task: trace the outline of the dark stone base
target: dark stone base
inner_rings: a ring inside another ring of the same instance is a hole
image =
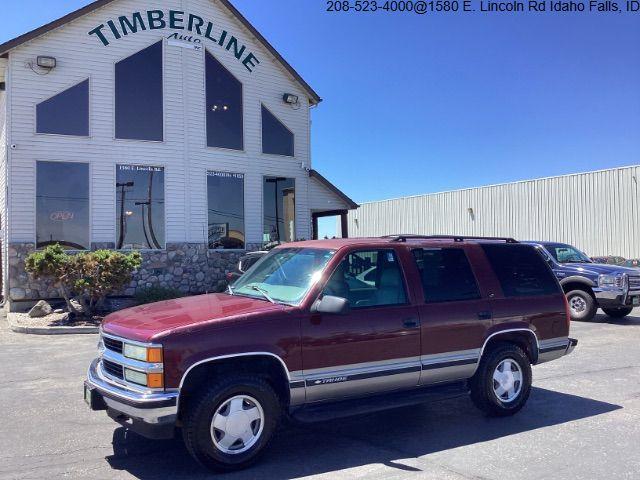
[[[218,251],[208,250],[204,244],[180,243],[170,243],[163,251],[142,251],[143,261],[142,266],[134,274],[131,282],[123,292],[117,292],[117,295],[132,296],[139,290],[155,286],[178,289],[185,294],[198,294],[214,291],[220,281],[225,279],[225,274],[235,269],[239,260],[245,253],[244,251]],[[8,249],[9,286],[8,290],[9,302],[30,302],[45,299],[53,299],[61,297],[58,291],[51,282],[37,281],[25,272],[25,258],[36,249],[34,243],[11,243]],[[92,244],[92,249],[113,248],[114,243]],[[259,250],[261,244],[248,245],[247,251]]]

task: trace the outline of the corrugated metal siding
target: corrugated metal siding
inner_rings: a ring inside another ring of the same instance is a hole
[[[245,193],[247,241],[253,243],[262,242],[262,175],[275,175],[295,178],[297,190],[297,237],[309,238],[311,226],[308,199],[308,174],[300,165],[309,165],[309,111],[305,94],[301,87],[251,34],[218,3],[207,0],[122,0],[90,14],[18,48],[10,54],[12,81],[12,107],[11,128],[12,142],[19,146],[12,153],[10,180],[12,186],[11,219],[11,242],[33,242],[35,237],[35,165],[38,160],[91,162],[91,233],[93,242],[114,242],[116,234],[115,164],[120,163],[145,164],[165,166],[167,242],[202,242],[206,225],[206,170],[220,170],[245,174]],[[161,143],[114,140],[114,64],[174,32],[169,30],[149,30],[129,35],[104,47],[86,32],[110,19],[155,8],[180,10],[199,15],[215,23],[217,29],[225,29],[238,38],[259,57],[261,64],[251,73],[229,52],[208,40],[202,41],[213,55],[243,83],[245,147],[243,152],[206,148],[205,124],[204,52],[165,45],[165,141]],[[91,138],[75,138],[35,134],[35,104],[87,78],[91,78]],[[261,101],[295,133],[295,159],[261,154]],[[58,59],[58,67],[47,76],[38,76],[25,66],[38,55],[52,55]],[[299,94],[302,105],[298,110],[281,102],[284,92]]]
[[[362,204],[358,210],[348,213],[350,236],[376,236],[400,233],[411,234],[449,234],[512,237],[523,240],[547,240],[565,242],[576,246],[591,255],[620,255],[630,258],[640,258],[640,190],[638,184],[640,165],[622,168],[441,193]]]

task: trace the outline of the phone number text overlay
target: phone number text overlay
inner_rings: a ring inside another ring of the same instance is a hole
[[[628,14],[636,14],[640,19],[640,0],[606,1],[586,0],[582,1],[570,0],[528,0],[524,1],[516,0],[497,1],[493,0],[435,0],[429,1],[415,0],[325,0],[326,12],[334,14],[404,14],[427,15],[439,13],[522,14],[609,14],[613,13]]]

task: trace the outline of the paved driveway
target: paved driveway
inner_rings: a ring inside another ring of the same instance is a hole
[[[640,316],[609,324],[604,316],[594,323],[574,323],[572,334],[581,342],[572,355],[561,360],[534,368],[534,388],[528,406],[517,416],[505,419],[485,419],[466,397],[443,403],[398,409],[382,413],[302,427],[286,427],[279,436],[263,461],[252,469],[226,477],[241,479],[339,478],[394,479],[408,478],[447,479],[564,479],[569,478],[640,479]],[[96,336],[35,337],[9,333],[4,320],[0,320],[0,479],[88,478],[103,479],[196,479],[213,477],[194,464],[179,441],[151,442],[131,434],[108,419],[103,412],[89,413],[82,400],[82,382],[85,369],[95,353]]]

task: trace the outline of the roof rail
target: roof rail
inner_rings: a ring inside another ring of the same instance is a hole
[[[393,235],[382,237],[390,239],[393,242],[400,242],[404,243],[408,240],[416,239],[433,240],[452,240],[455,242],[462,242],[466,240],[478,240],[499,241],[503,241],[507,243],[520,243],[516,240],[509,237],[495,237],[473,236],[442,235],[410,235]]]

